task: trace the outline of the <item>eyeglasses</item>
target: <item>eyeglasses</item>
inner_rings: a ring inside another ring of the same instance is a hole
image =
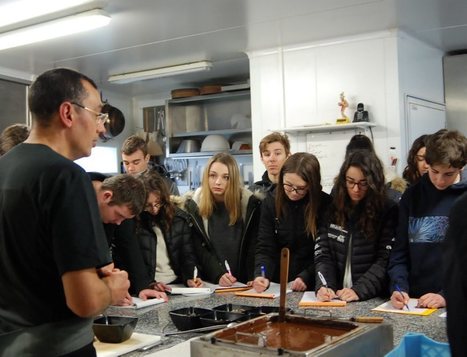
[[[109,117],[108,113],[103,113],[97,112],[91,109],[76,102],[71,102],[72,104],[77,106],[87,111],[96,115],[96,118],[97,124],[104,124],[109,122]]]
[[[290,184],[284,183],[283,186],[285,191],[290,192],[294,192],[299,195],[304,194],[308,189],[308,187],[296,187]]]
[[[421,162],[426,160],[425,157],[425,155],[415,155],[415,157],[416,161]]]
[[[151,210],[149,209],[158,210],[164,206],[164,203],[162,202],[158,202],[156,203],[147,203],[145,207],[145,210]]]
[[[358,186],[359,190],[364,190],[368,189],[368,183],[366,180],[362,180],[357,182],[352,179],[346,178],[346,184],[348,188],[353,189],[354,189],[355,186]]]

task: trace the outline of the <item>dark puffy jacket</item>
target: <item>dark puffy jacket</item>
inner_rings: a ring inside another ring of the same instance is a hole
[[[377,219],[380,223],[376,230],[377,238],[372,240],[366,238],[361,230],[355,228],[353,224],[349,222],[345,227],[341,227],[331,221],[326,225],[327,229],[322,232],[316,241],[315,258],[316,272],[320,271],[325,278],[329,288],[335,291],[342,289],[350,237],[352,237],[351,258],[352,288],[361,300],[369,299],[387,292],[387,267],[392,245],[396,234],[398,215],[398,205],[392,200],[387,198],[382,211]],[[316,279],[316,292],[322,285],[321,280]]]
[[[178,278],[176,282],[185,284],[188,279],[193,277],[193,272],[194,268],[197,264],[192,243],[192,224],[189,215],[178,207],[176,207],[174,216],[171,227],[168,231],[163,232],[171,267],[174,271]],[[143,212],[140,216],[140,221],[136,228],[136,238],[140,246],[144,270],[143,274],[146,282],[146,287],[154,280],[156,264],[157,237],[153,230],[153,218],[148,212]]]
[[[265,171],[262,176],[262,180],[258,181],[251,185],[248,189],[253,192],[258,191],[270,194],[274,191],[277,185],[270,180],[267,171]]]
[[[315,240],[305,230],[305,222],[304,213],[307,202],[307,198],[296,201],[287,200],[285,203],[288,207],[286,215],[278,219],[275,212],[275,195],[269,195],[265,199],[262,207],[261,218],[255,257],[255,276],[261,276],[261,266],[264,266],[266,278],[274,282],[280,282],[280,255],[281,249],[285,247],[289,248],[290,253],[289,272],[288,281],[293,281],[298,277],[302,278],[308,289],[314,288],[314,250]],[[321,191],[320,205],[317,219],[318,235],[320,231],[320,227],[324,224],[324,214],[330,202],[330,196]]]
[[[192,218],[194,225],[194,229],[193,242],[197,258],[200,263],[200,275],[202,279],[217,284],[222,275],[227,273],[224,263],[217,254],[207,233],[208,220],[201,217],[198,210],[198,206],[201,190],[199,187],[193,195],[189,194],[186,196],[185,209]],[[238,280],[245,283],[253,279],[254,267],[254,256],[257,233],[259,223],[261,200],[259,196],[252,193],[246,189],[242,189],[242,215],[244,224],[237,264],[239,271],[236,277]]]

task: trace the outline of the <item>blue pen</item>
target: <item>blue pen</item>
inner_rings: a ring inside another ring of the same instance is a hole
[[[396,283],[395,285],[395,289],[399,292],[403,299],[404,301],[405,299],[405,298],[400,288]],[[409,304],[404,303],[404,306],[408,309],[406,310],[410,311],[410,309],[408,305]]]
[[[264,279],[266,277],[266,273],[264,265],[261,265],[261,275]]]

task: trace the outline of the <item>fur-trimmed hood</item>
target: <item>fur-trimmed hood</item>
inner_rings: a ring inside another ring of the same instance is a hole
[[[200,201],[201,195],[201,186],[194,191],[189,191],[182,196],[171,196],[171,201],[183,210],[188,211],[187,202],[191,200],[198,206]],[[261,201],[266,197],[265,193],[258,190],[252,192],[246,188],[242,188],[241,206],[242,214],[242,218],[245,223],[247,219],[248,210],[248,206],[251,196],[255,197],[257,200]],[[202,219],[205,232],[208,232],[208,219],[203,217]]]

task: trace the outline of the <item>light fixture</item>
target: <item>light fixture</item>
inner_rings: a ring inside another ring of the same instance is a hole
[[[0,33],[0,50],[17,47],[29,44],[69,35],[93,29],[107,25],[111,19],[107,13],[100,9],[96,9],[87,11],[32,25],[11,30],[6,32]]]
[[[118,74],[110,75],[108,79],[110,83],[114,83],[123,84],[138,81],[158,78],[178,75],[195,72],[202,71],[206,71],[211,69],[212,65],[211,61],[198,61],[200,62],[195,62],[177,65],[133,72]]]

